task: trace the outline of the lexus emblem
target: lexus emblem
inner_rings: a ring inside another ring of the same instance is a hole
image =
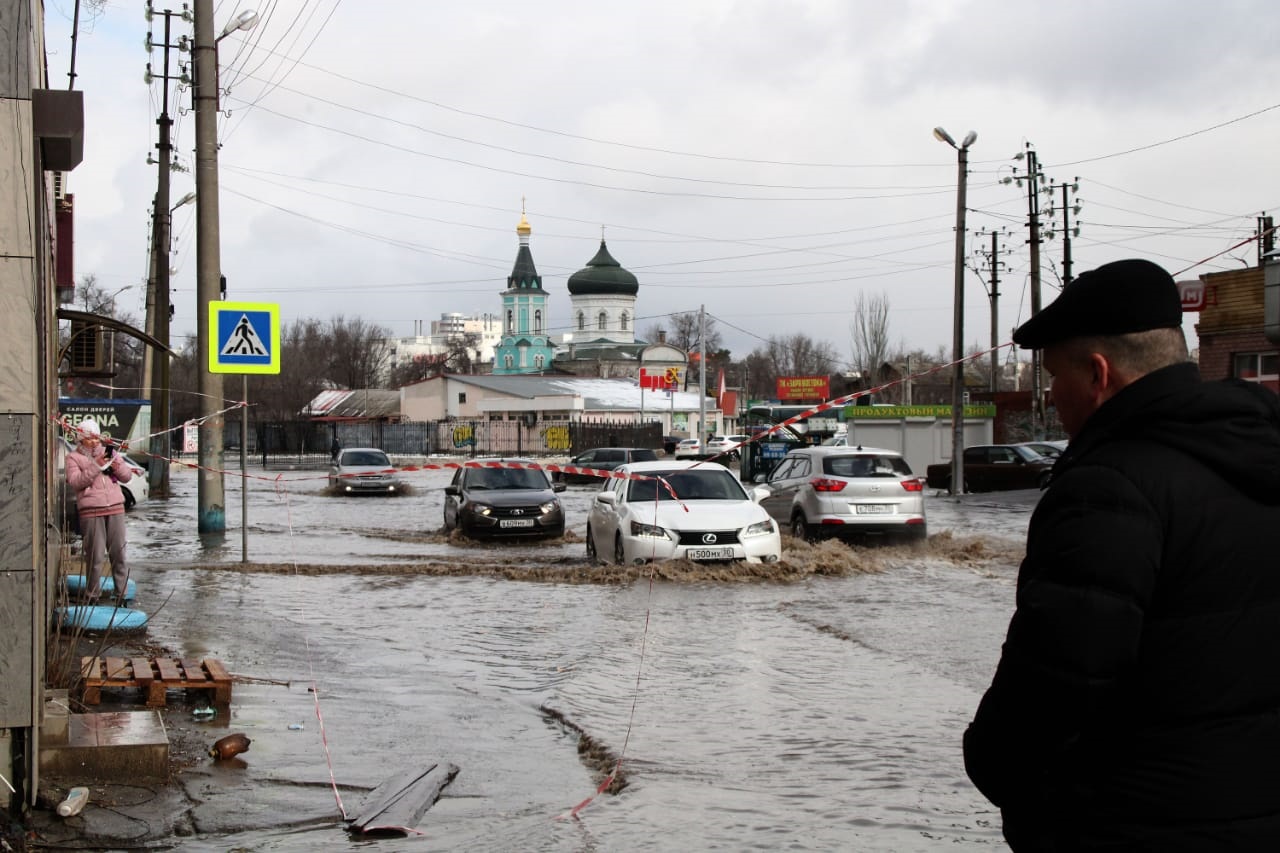
[[[523,515],[525,511],[521,508],[515,508],[511,510],[511,515],[516,516]]]
[[[871,485],[870,492],[877,493],[881,491],[881,487],[878,485]]]
[[[717,535],[714,533],[703,533],[702,540],[703,544],[710,545],[717,543]]]

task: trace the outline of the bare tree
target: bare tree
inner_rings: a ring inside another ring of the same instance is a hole
[[[352,389],[376,387],[385,378],[391,350],[387,342],[391,332],[386,328],[369,324],[357,317],[349,320],[340,315],[330,320],[327,332],[330,346],[329,379],[340,387]]]
[[[666,342],[687,352],[698,350],[700,344],[699,329],[699,312],[685,312],[670,315],[666,323],[652,323],[646,329],[642,338],[651,341],[656,341],[661,331],[667,331]],[[705,344],[708,354],[722,350],[722,336],[713,317],[704,315],[705,321],[706,340]]]
[[[853,319],[849,325],[852,367],[865,382],[870,382],[887,359],[889,347],[888,316],[889,312],[889,300],[886,294],[871,295],[861,291],[853,303]]]
[[[748,392],[751,397],[772,398],[776,395],[776,381],[779,376],[829,376],[834,370],[838,359],[836,350],[830,343],[818,341],[802,332],[787,336],[771,336],[765,345],[756,348],[745,360],[748,376]]]

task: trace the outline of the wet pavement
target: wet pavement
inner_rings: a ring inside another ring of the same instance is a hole
[[[129,516],[130,549],[141,607],[152,615],[145,642],[183,657],[217,657],[238,677],[231,706],[206,723],[191,716],[197,702],[172,692],[164,713],[181,769],[172,785],[109,786],[78,817],[46,819],[38,832],[53,846],[129,840],[190,850],[439,849],[503,850],[840,849],[875,850],[1002,849],[998,816],[963,773],[959,738],[994,668],[1013,601],[1013,581],[1035,492],[928,498],[930,541],[922,547],[857,548],[785,540],[782,566],[727,568],[668,563],[656,571],[593,567],[585,561],[583,534],[593,486],[571,486],[563,496],[570,527],[562,543],[483,546],[440,533],[445,470],[407,473],[413,494],[392,498],[332,497],[320,472],[265,473],[250,467],[247,555],[241,553],[239,480],[227,477],[227,536],[206,546],[195,534],[196,474],[175,470],[173,499],[143,504]],[[420,823],[421,836],[371,841],[348,839],[343,822],[371,789],[398,772],[449,761],[461,770]],[[252,738],[249,751],[220,763],[202,752],[230,731]],[[621,756],[619,780],[571,819],[563,816],[595,791]]]

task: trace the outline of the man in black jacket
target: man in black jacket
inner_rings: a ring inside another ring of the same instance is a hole
[[[1055,302],[1015,331],[1015,343],[1042,351],[1054,402],[1071,439],[1031,520],[1013,614],[997,671],[963,739],[966,770],[977,787],[1002,811],[1004,834],[1014,851],[1087,849],[1173,851],[1280,850],[1280,395],[1242,381],[1204,383],[1186,354],[1179,294],[1169,273],[1147,261],[1127,260],[1100,266],[1069,284]]]

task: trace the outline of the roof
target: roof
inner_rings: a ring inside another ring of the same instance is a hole
[[[599,249],[594,257],[588,262],[587,266],[570,276],[567,283],[568,290],[571,295],[626,295],[635,296],[638,292],[638,281],[636,276],[621,266],[608,251],[605,242],[602,238]]]
[[[538,397],[572,395],[581,397],[587,410],[605,410],[636,411],[640,409],[641,391],[636,380],[566,376],[445,374],[448,379],[521,399],[532,400]],[[676,391],[671,398],[664,392],[649,391],[643,396],[646,408],[654,409],[659,407],[683,411],[697,411],[701,405],[697,391]],[[714,399],[708,396],[706,405],[708,409],[714,409]]]
[[[322,392],[313,399],[303,411],[303,414],[316,418],[333,420],[346,419],[375,419],[396,418],[400,417],[400,394],[398,390],[371,389],[357,389],[355,390],[334,390]]]

